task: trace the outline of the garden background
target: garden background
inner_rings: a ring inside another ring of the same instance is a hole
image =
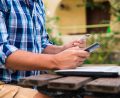
[[[54,44],[61,45],[69,42],[76,39],[79,39],[81,35],[87,34],[91,34],[90,38],[88,38],[87,43],[88,46],[93,43],[95,42],[99,42],[101,44],[101,48],[98,49],[98,50],[91,54],[90,58],[84,62],[86,63],[84,64],[115,64],[120,65],[120,0],[44,0],[45,5],[46,9],[46,23],[47,31],[51,40]]]

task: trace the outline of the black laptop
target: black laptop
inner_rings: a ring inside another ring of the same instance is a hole
[[[98,77],[119,77],[120,71],[120,67],[118,66],[87,66],[83,67],[78,67],[75,69],[71,69],[61,70],[57,70],[54,72],[60,75],[67,76],[83,76]]]

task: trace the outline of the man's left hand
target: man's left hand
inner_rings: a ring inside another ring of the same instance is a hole
[[[73,41],[67,44],[63,45],[63,50],[65,50],[69,48],[75,47],[79,47],[80,49],[84,49],[86,46],[86,40],[76,40],[74,41]]]

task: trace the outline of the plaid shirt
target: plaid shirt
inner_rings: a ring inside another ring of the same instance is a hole
[[[48,34],[46,33],[45,24],[45,15],[44,6],[42,0],[29,0],[29,7],[26,3],[25,0],[0,0],[0,81],[2,81],[8,83],[15,81],[17,81],[21,78],[32,75],[36,75],[40,74],[40,71],[18,71],[14,72],[8,69],[6,69],[5,64],[4,66],[6,58],[12,53],[19,49],[36,53],[41,53],[43,50],[47,45],[51,45],[48,39]]]

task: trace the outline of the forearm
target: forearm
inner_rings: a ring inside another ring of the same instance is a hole
[[[47,46],[44,50],[43,53],[48,54],[56,54],[62,52],[64,49],[65,51],[64,46],[62,46],[50,45],[51,46]]]
[[[80,49],[84,49],[86,46],[86,41],[82,41],[77,40],[73,41],[69,43],[62,46],[58,46],[52,45],[47,46],[44,50],[43,53],[52,54],[56,54],[61,52],[69,48],[76,47],[80,47]]]
[[[42,54],[38,54],[30,52],[22,51],[23,50],[19,50],[13,53],[7,58],[6,63],[7,64],[5,64],[7,68],[14,70],[35,70],[50,69],[55,69],[54,62],[52,60],[53,55]]]

